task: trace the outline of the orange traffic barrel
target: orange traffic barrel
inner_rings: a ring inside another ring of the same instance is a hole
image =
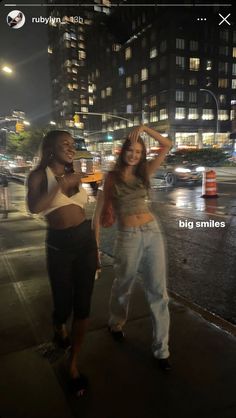
[[[200,197],[207,198],[214,198],[218,197],[217,191],[216,178],[216,174],[214,170],[208,170],[210,171],[203,172],[202,189],[202,196]]]

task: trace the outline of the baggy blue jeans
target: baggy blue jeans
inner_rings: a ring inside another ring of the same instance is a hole
[[[114,252],[114,263],[115,279],[112,286],[109,308],[110,309],[109,324],[113,329],[121,329],[127,320],[130,296],[138,274],[140,274],[150,309],[153,328],[153,339],[152,350],[155,357],[160,358],[167,358],[169,355],[168,343],[169,337],[169,319],[168,298],[166,286],[166,267],[165,246],[161,230],[157,221],[153,221],[137,227],[122,227],[122,229],[118,229]]]

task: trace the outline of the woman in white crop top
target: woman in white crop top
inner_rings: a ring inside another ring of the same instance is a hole
[[[115,279],[113,283],[110,297],[108,329],[115,340],[122,340],[124,336],[123,328],[128,316],[129,302],[133,287],[138,274],[141,275],[151,314],[153,330],[152,352],[159,366],[164,370],[170,370],[168,340],[169,322],[168,297],[166,287],[166,272],[165,249],[162,234],[159,225],[147,204],[147,196],[150,176],[156,172],[163,161],[171,146],[171,141],[163,136],[158,132],[146,126],[142,125],[133,129],[123,145],[113,170],[107,174],[104,184],[104,190],[99,192],[94,218],[94,227],[98,241],[99,237],[99,221],[104,226],[110,226],[114,218],[114,212],[117,220],[117,232],[114,250],[114,265]],[[157,157],[150,161],[146,160],[146,146],[141,136],[144,132],[159,142],[161,148]]]
[[[79,395],[83,393],[87,385],[87,379],[79,373],[77,364],[80,348],[87,328],[90,309],[91,298],[97,265],[97,247],[94,233],[91,228],[91,221],[86,219],[84,207],[87,201],[87,194],[81,185],[80,174],[73,171],[73,160],[75,153],[74,140],[67,131],[50,131],[43,139],[42,148],[42,156],[38,166],[29,174],[27,201],[29,209],[32,213],[40,213],[44,215],[48,225],[46,242],[47,262],[48,271],[52,292],[54,308],[53,317],[54,333],[54,339],[61,347],[66,348],[71,345],[71,351],[69,369],[72,390]],[[71,315],[73,315],[72,329],[70,335],[67,330],[66,323]]]

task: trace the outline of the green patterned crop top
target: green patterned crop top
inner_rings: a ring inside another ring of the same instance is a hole
[[[126,182],[122,180],[114,184],[113,199],[113,205],[117,216],[133,215],[142,213],[146,213],[150,212],[148,202],[148,191],[141,179],[136,177],[135,179],[129,182]]]

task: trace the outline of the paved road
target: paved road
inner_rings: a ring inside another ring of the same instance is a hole
[[[201,187],[194,188],[184,187],[169,190],[165,189],[151,192],[151,205],[153,211],[162,224],[168,252],[169,280],[168,285],[169,289],[196,304],[235,324],[236,324],[236,311],[235,300],[236,286],[235,282],[236,270],[236,260],[235,256],[236,238],[236,193],[232,184],[219,184],[219,199],[201,199]],[[24,194],[24,187],[18,184],[10,184],[12,203],[25,213]],[[115,227],[102,231],[102,249],[107,254],[112,255]],[[38,230],[31,234],[33,243],[38,240]],[[93,210],[94,203],[90,202],[88,210],[90,217]],[[43,237],[39,238],[43,248]],[[12,238],[14,242],[14,231],[12,231]],[[45,223],[39,221],[43,228]]]

